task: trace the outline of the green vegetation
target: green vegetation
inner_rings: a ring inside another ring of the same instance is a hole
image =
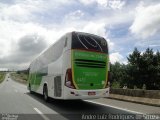
[[[11,73],[11,75],[12,79],[22,83],[26,84],[28,79],[28,74],[21,72],[17,71],[19,72],[13,73]]]
[[[0,72],[0,84],[5,78],[5,74],[7,73],[3,72]]]
[[[112,88],[120,88],[120,82],[116,81],[115,80],[112,84]]]
[[[125,86],[127,86],[127,88],[135,89],[139,89],[156,90],[160,90],[160,52],[158,51],[155,53],[153,53],[153,50],[149,48],[148,47],[144,53],[139,52],[137,48],[135,48],[133,52],[134,53],[131,53],[127,59],[128,59],[128,63],[127,65],[121,64],[117,62],[116,63],[111,65],[112,79],[111,83],[112,81],[113,88],[118,88],[118,87],[122,88]]]
[[[111,68],[112,78],[112,82],[111,80],[112,84],[112,88],[121,88],[125,85],[126,85],[127,82],[126,82],[128,78],[126,77],[128,77],[127,72],[127,66],[123,64],[121,64],[118,62],[114,63],[116,64],[111,64]]]

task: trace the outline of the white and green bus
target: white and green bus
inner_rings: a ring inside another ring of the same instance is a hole
[[[79,32],[74,31],[66,34],[41,54],[30,64],[29,71],[29,77],[28,88],[30,92],[35,92],[44,95],[44,100],[48,100],[49,97],[57,99],[91,99],[105,97],[109,96],[109,60],[108,45],[106,40],[102,37],[95,35],[87,33]]]

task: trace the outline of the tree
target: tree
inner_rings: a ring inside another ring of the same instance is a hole
[[[119,63],[119,62],[115,62],[117,63],[111,64],[112,81],[112,84],[113,82],[112,86],[117,88],[118,87],[123,87],[124,85],[125,83],[126,85],[126,76],[127,78],[126,69],[126,65],[122,64]]]
[[[150,66],[150,71],[148,72],[151,72],[150,81],[149,85],[151,89],[160,89],[160,52],[158,51],[157,50],[156,54],[154,54],[152,62],[152,66]]]
[[[145,84],[146,88],[147,89],[160,89],[160,66],[159,68],[160,60],[160,54],[157,50],[157,52],[155,55],[152,49],[148,48],[147,47],[146,51],[142,54],[135,48],[132,54],[129,55],[128,59],[129,65],[129,69],[128,73],[130,80],[130,85],[131,89],[135,84],[137,87],[138,88],[142,88]]]
[[[152,49],[148,48],[146,49],[144,53],[139,52],[137,48],[135,48],[133,52],[127,57],[128,61],[128,64],[126,65],[118,63],[120,62],[115,62],[117,63],[111,65],[112,79],[113,87],[123,87],[125,84],[129,88],[147,89],[152,90],[160,90],[160,53],[158,50],[155,54]]]
[[[146,85],[146,88],[149,89],[151,89],[152,83],[154,83],[153,77],[154,75],[155,69],[154,71],[153,61],[154,57],[153,50],[149,48],[145,49],[147,50],[141,55],[142,60],[141,58],[141,62],[140,66],[141,64],[140,68],[141,67],[140,71],[141,75],[141,79],[143,79],[143,83],[147,84]]]
[[[137,48],[135,48],[132,54],[129,55],[129,57],[127,57],[128,61],[128,70],[127,74],[129,75],[129,80],[128,85],[130,88],[134,88],[135,84],[138,88],[141,88],[143,84],[142,80],[140,79],[140,75],[141,73],[139,72],[140,68],[141,58],[141,52],[139,52]]]

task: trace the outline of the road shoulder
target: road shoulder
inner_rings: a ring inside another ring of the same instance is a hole
[[[119,100],[115,99],[105,98],[101,98],[99,99],[89,100],[95,102],[103,104],[101,105],[105,104],[103,105],[110,107],[117,109],[119,109],[132,112],[138,114],[160,114],[160,107],[148,105],[140,104],[132,102]]]
[[[143,104],[146,105],[156,106],[160,107],[160,99],[145,98],[139,97],[135,97],[122,95],[114,94],[110,94],[109,97],[110,99],[114,99],[124,101],[130,102]]]

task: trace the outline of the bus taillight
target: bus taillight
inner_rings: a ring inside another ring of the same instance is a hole
[[[75,89],[75,87],[72,80],[72,71],[70,67],[68,70],[67,68],[65,79],[65,85],[70,88]]]
[[[106,88],[110,87],[110,71],[108,71],[108,74],[107,83],[105,87]]]

